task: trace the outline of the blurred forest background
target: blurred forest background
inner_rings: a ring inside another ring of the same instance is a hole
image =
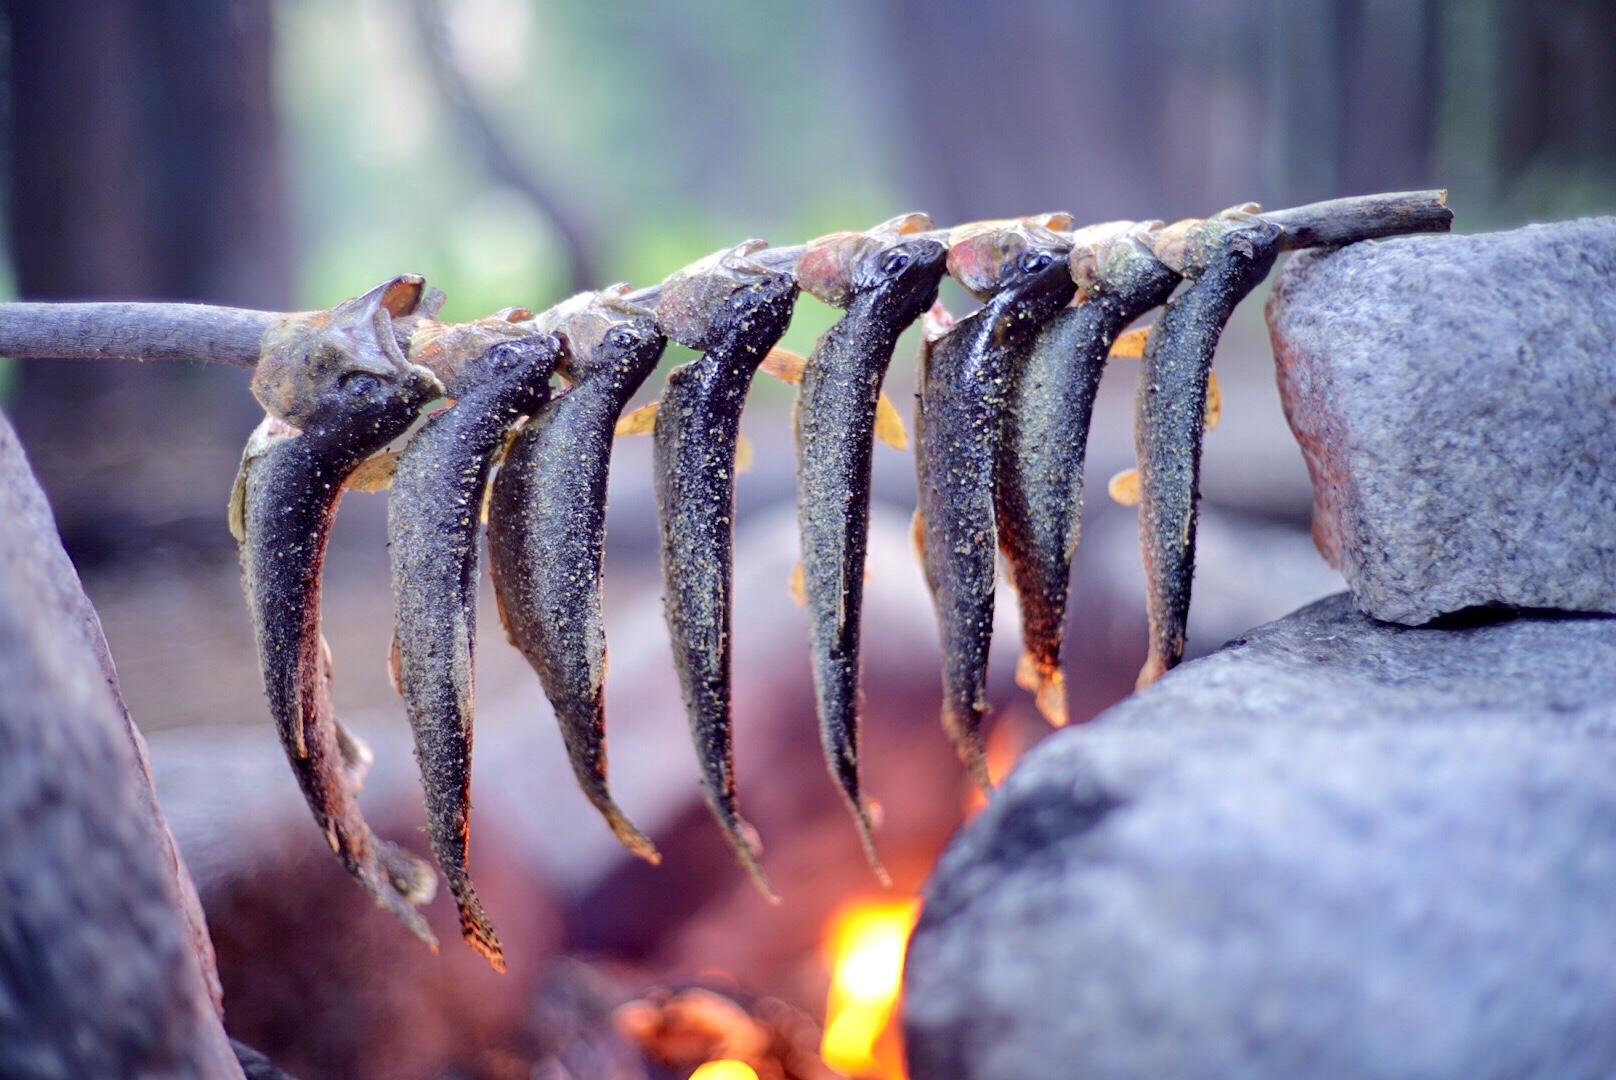
[[[1247,199],[1278,206],[1376,190],[1447,186],[1460,230],[1472,231],[1616,208],[1616,7],[1602,0],[1032,0],[996,5],[910,0],[826,0],[811,5],[561,0],[6,0],[0,70],[5,248],[0,294],[27,299],[166,298],[265,308],[325,307],[401,270],[419,271],[449,293],[449,317],[470,317],[514,302],[540,308],[576,289],[623,279],[646,284],[710,250],[756,234],[784,243],[922,208],[942,223],[1066,208],[1083,221],[1201,215]],[[232,465],[212,459],[217,441],[239,442],[257,413],[234,372],[76,363],[5,368],[4,393],[82,567],[181,550],[229,556],[217,509]],[[789,343],[805,350],[830,315],[805,303]]]
[[[583,287],[652,282],[714,250],[757,235],[783,245],[924,209],[941,225],[1061,209],[1083,222],[1199,216],[1248,200],[1273,208],[1374,191],[1447,187],[1460,232],[1616,211],[1616,5],[1609,0],[837,0],[798,5],[699,0],[0,0],[0,300],[174,299],[280,310],[324,308],[403,271],[448,291],[447,317],[468,319],[514,303],[540,310]],[[614,789],[668,858],[658,871],[629,862],[576,792],[534,676],[501,636],[486,587],[479,614],[477,808],[473,871],[515,962],[502,982],[459,944],[442,896],[431,913],[446,948],[430,958],[351,886],[310,825],[269,727],[224,509],[243,443],[261,416],[241,370],[202,364],[0,360],[0,404],[18,429],[104,624],[133,716],[149,733],[162,801],[208,906],[234,1031],[306,1077],[528,1076],[525,1063],[561,1055],[590,974],[536,956],[610,956],[619,989],[712,969],[817,1014],[827,979],[818,944],[826,918],[871,881],[844,810],[817,762],[803,618],[785,596],[795,552],[789,389],[759,380],[743,422],[757,453],[738,493],[736,738],[742,807],[770,843],[764,863],[787,904],[770,909],[742,878],[701,804],[661,617],[648,440],[620,440],[614,455],[606,587]],[[1218,352],[1224,423],[1207,441],[1191,655],[1342,586],[1311,548],[1309,478],[1280,411],[1259,291],[1238,309]],[[865,785],[887,808],[879,843],[902,896],[916,888],[972,799],[937,724],[938,681],[931,613],[906,536],[915,480],[910,456],[877,448],[866,647]],[[382,497],[346,499],[326,566],[325,627],[338,667],[337,710],[378,749],[365,811],[382,835],[419,841],[420,799],[401,708],[384,675],[392,619]],[[1136,515],[1103,497],[1104,478],[1132,464],[1130,364],[1118,361],[1103,385],[1089,448],[1089,485],[1066,650],[1073,719],[1086,718],[1130,691],[1145,647]],[[999,764],[1048,731],[1009,679],[1016,657],[1013,623],[999,623],[992,668]],[[785,344],[805,353],[835,313],[804,298]],[[887,389],[906,414],[913,382],[913,339],[900,344]],[[946,284],[956,315],[971,303]]]

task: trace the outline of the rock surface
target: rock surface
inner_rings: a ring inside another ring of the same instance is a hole
[[[987,811],[954,842],[933,876],[906,966],[906,1023],[912,1074],[918,1078],[1167,1077],[1597,1077],[1616,1071],[1616,922],[1609,915],[1616,865],[1616,619],[1540,616],[1415,630],[1372,622],[1342,593],[1257,630],[1083,726],[1056,733],[1022,761]]]
[[[182,874],[150,795],[138,746],[118,698],[98,623],[61,544],[49,508],[7,420],[0,421],[0,889],[0,1076],[46,1080],[73,1077],[201,1078],[242,1076],[221,1024],[183,904]]]
[[[1307,460],[1315,493],[1314,534],[1322,554],[1342,571],[1362,610],[1378,618],[1411,625],[1477,605],[1616,613],[1616,218],[1600,218],[1473,236],[1418,237],[1296,255],[1279,275],[1267,309],[1285,412]]]

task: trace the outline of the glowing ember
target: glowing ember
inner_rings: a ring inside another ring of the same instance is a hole
[[[723,1059],[704,1063],[691,1073],[689,1080],[759,1080],[757,1072],[746,1063],[731,1059]]]
[[[827,938],[827,956],[833,975],[826,1011],[826,1026],[820,1052],[827,1065],[848,1076],[876,1080],[903,1080],[901,1039],[892,1021],[900,995],[904,950],[918,914],[919,900],[881,900],[851,902],[834,915]]]

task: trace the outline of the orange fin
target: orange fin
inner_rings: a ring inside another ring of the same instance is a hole
[[[799,559],[794,565],[788,584],[788,589],[795,604],[799,607],[806,607],[806,602],[803,563]]]
[[[614,429],[614,436],[645,435],[653,433],[659,402],[653,402],[625,414],[619,419]]]
[[[1145,348],[1152,326],[1146,326],[1129,330],[1118,336],[1112,345],[1109,354],[1111,359],[1138,359],[1143,357]]]
[[[747,472],[752,467],[754,459],[754,452],[750,440],[743,434],[737,434],[734,470],[737,475]]]
[[[391,486],[401,450],[385,450],[367,459],[354,469],[345,482],[345,486],[350,490],[361,492],[378,492],[388,490]]]
[[[908,434],[903,420],[896,407],[884,391],[878,398],[875,420],[875,433],[877,438],[894,449],[901,451],[907,450],[909,443]]]
[[[800,385],[807,362],[806,358],[798,354],[782,348],[771,348],[760,365],[759,370],[789,385]]]
[[[1111,498],[1120,505],[1134,508],[1140,504],[1141,498],[1139,473],[1137,468],[1129,468],[1116,473],[1107,484],[1107,491]]]
[[[1206,431],[1210,432],[1217,427],[1221,417],[1222,401],[1220,385],[1214,372],[1208,372],[1209,377],[1204,420]]]

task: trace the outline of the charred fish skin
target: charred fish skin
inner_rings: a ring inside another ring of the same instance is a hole
[[[1090,247],[1074,247],[1071,259],[1082,300],[1045,323],[1017,363],[1000,465],[996,504],[1000,547],[1018,597],[1024,653],[1016,678],[1022,687],[1034,693],[1041,712],[1056,727],[1066,722],[1065,689],[1060,659],[1072,558],[1079,540],[1086,446],[1095,398],[1112,342],[1135,318],[1166,301],[1181,277],[1158,260],[1137,235],[1107,238]]]
[[[756,834],[736,810],[732,741],[731,660],[735,454],[740,413],[755,370],[786,330],[799,289],[793,274],[768,270],[748,258],[763,242],[753,241],[688,269],[666,282],[658,310],[659,323],[671,338],[704,354],[670,373],[658,409],[653,436],[653,460],[665,588],[664,608],[707,800],[745,868],[768,897],[774,898],[758,863]]]
[[[550,374],[562,353],[560,342],[549,334],[501,341],[486,349],[458,381],[456,404],[429,419],[399,456],[389,501],[389,543],[395,598],[399,685],[414,735],[425,794],[429,834],[437,860],[456,902],[464,939],[499,971],[504,965],[499,941],[475,894],[467,869],[474,696],[474,633],[480,514],[493,457],[508,429],[548,399]]]
[[[900,239],[868,243],[840,279],[837,296],[847,313],[821,336],[805,366],[796,415],[801,551],[819,729],[829,769],[855,817],[867,857],[880,875],[868,812],[861,796],[858,767],[860,631],[869,517],[872,456],[878,396],[899,335],[935,301],[946,266],[947,247],[933,239]],[[805,288],[812,289],[806,273],[799,267]]]
[[[488,528],[492,575],[507,631],[536,672],[551,703],[578,783],[620,841],[638,856],[656,864],[661,859],[653,843],[633,825],[611,797],[607,783],[604,685],[608,659],[601,596],[608,472],[615,424],[627,403],[656,366],[667,344],[650,311],[625,304],[609,292],[586,295],[576,310],[562,310],[555,329],[568,340],[567,373],[577,385],[539,409],[510,445],[493,485]]]
[[[935,604],[943,655],[943,724],[958,754],[980,788],[991,790],[980,729],[987,712],[986,675],[993,616],[997,531],[994,500],[1013,358],[1040,326],[1067,304],[1076,290],[1065,262],[1069,247],[1052,239],[1012,248],[982,308],[960,322],[923,355],[916,419],[918,497],[924,574]],[[950,270],[957,275],[958,244],[950,252]]]
[[[1150,334],[1141,363],[1135,409],[1135,436],[1141,491],[1140,531],[1147,586],[1150,651],[1138,682],[1142,688],[1178,664],[1183,654],[1193,571],[1204,416],[1212,361],[1223,327],[1238,303],[1267,275],[1276,258],[1283,229],[1245,214],[1231,212],[1188,227],[1181,247],[1170,234],[1152,242],[1153,250],[1169,264],[1179,263],[1191,284],[1169,303]]]
[[[335,371],[300,414],[302,432],[283,427],[256,453],[250,445],[240,482],[240,561],[270,709],[300,788],[330,846],[357,882],[434,949],[437,943],[415,905],[430,899],[436,883],[429,867],[395,845],[375,838],[358,810],[352,775],[330,699],[331,674],[320,633],[321,570],[344,480],[360,462],[404,432],[438,387],[427,371],[407,368],[392,374],[348,368]]]

